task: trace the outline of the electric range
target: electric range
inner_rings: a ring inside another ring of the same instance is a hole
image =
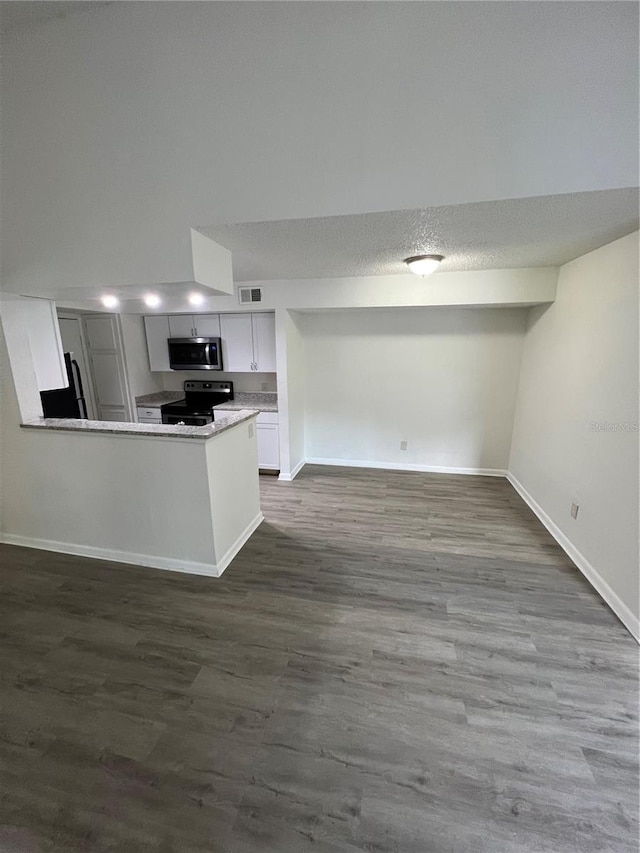
[[[184,384],[185,399],[163,405],[161,409],[162,423],[166,424],[199,426],[212,423],[214,419],[213,407],[234,399],[233,382],[218,382],[202,380],[187,380]]]

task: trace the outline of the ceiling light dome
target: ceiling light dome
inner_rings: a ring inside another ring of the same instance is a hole
[[[404,262],[415,275],[426,276],[432,274],[438,267],[444,258],[444,255],[434,254],[426,254],[422,255],[418,255],[407,258]]]

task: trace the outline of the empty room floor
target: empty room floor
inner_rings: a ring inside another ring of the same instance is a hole
[[[0,852],[105,851],[176,853],[531,853],[638,853],[638,646],[506,482],[502,479],[309,467],[291,484],[260,478],[266,520],[219,581],[1,545]]]

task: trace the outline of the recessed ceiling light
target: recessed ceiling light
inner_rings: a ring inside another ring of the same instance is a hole
[[[104,306],[108,308],[114,308],[119,305],[119,301],[117,297],[112,295],[103,296],[101,300]]]
[[[205,299],[201,293],[194,292],[189,295],[188,299],[189,303],[195,306],[203,304]]]
[[[408,266],[411,272],[417,275],[426,276],[434,272],[438,267],[444,258],[444,256],[435,254],[427,254],[409,257],[404,261]]]
[[[156,294],[146,294],[144,297],[144,303],[149,307],[158,307],[161,303],[160,297]]]

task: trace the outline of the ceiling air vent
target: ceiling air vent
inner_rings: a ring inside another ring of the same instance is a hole
[[[239,287],[238,292],[240,304],[258,303],[262,302],[262,287]]]

